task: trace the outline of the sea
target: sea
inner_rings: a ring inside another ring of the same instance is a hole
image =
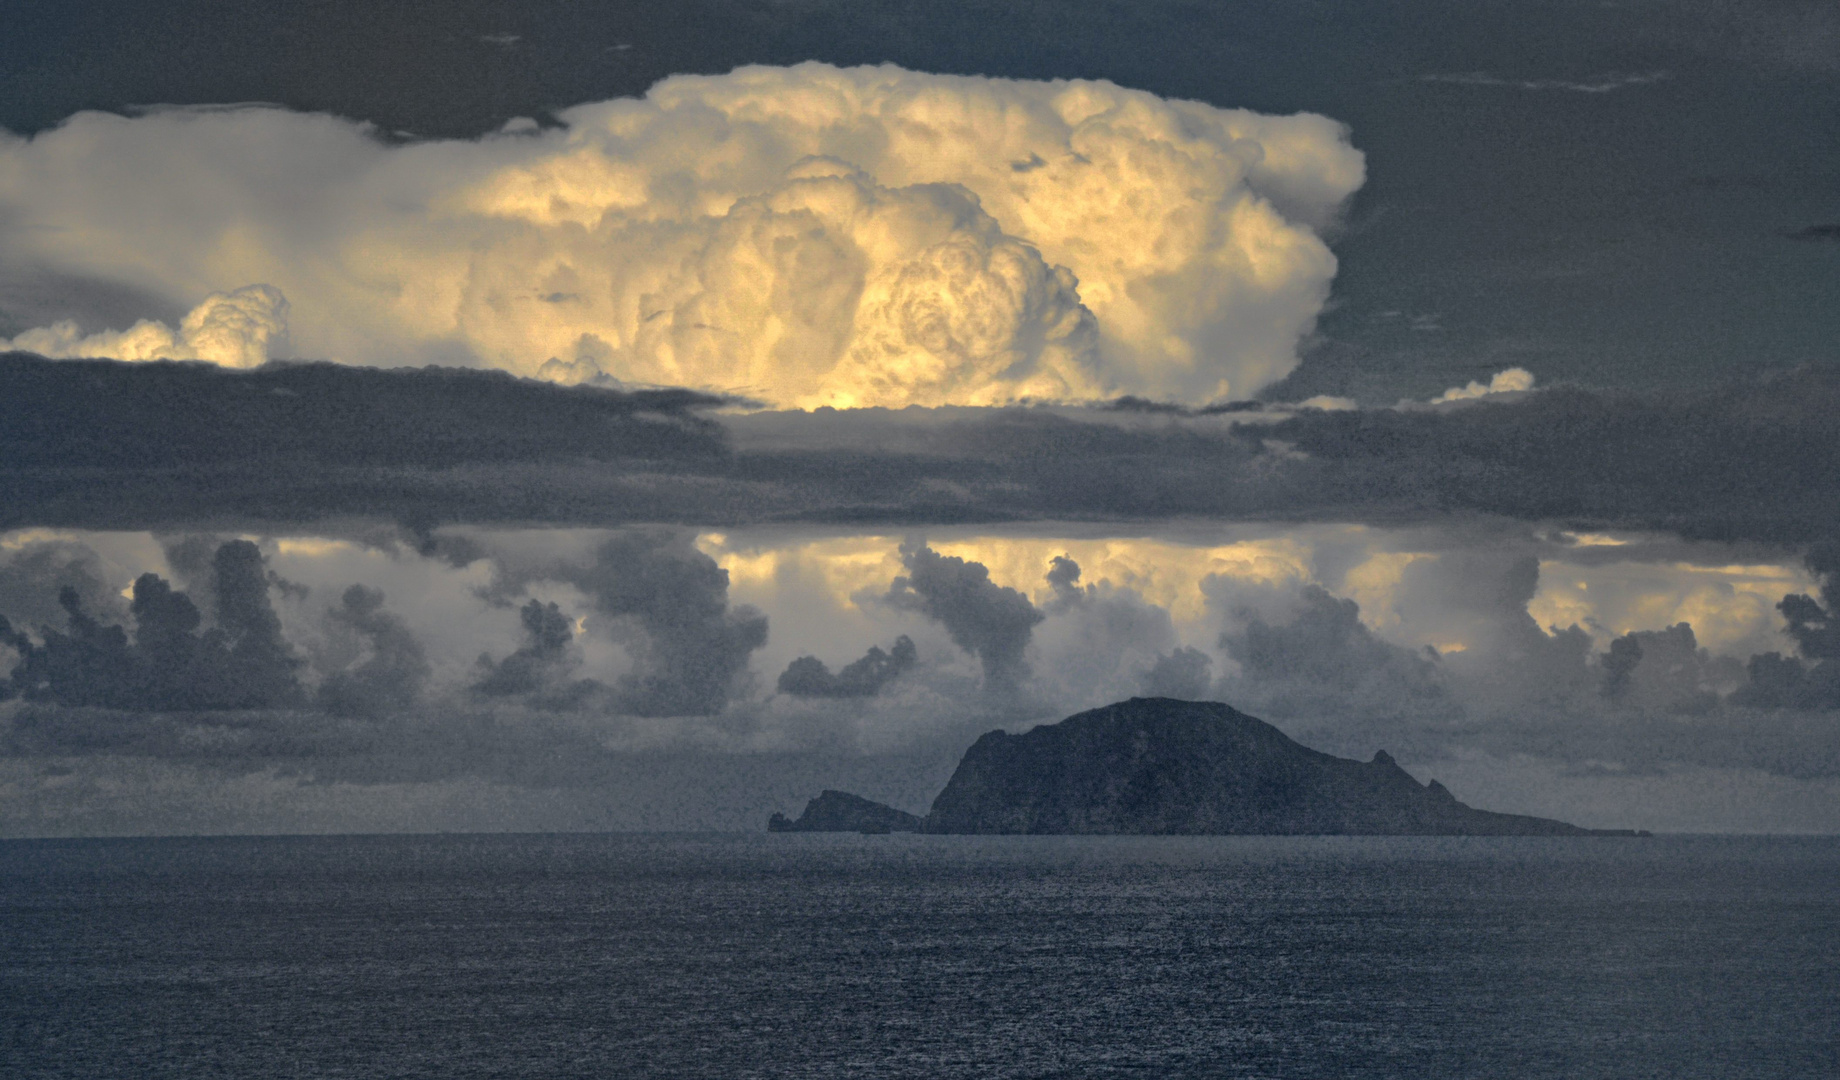
[[[0,1077],[214,1077],[1298,1077],[1711,1078],[1840,1076],[1840,838],[1665,836],[1638,838],[989,837],[762,835],[422,835],[0,841]]]

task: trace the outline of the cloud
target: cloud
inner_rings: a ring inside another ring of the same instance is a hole
[[[443,522],[611,526],[668,522],[712,528],[772,522],[924,525],[1011,521],[1433,522],[1464,514],[1546,523],[1581,534],[1634,529],[1703,538],[1803,545],[1829,536],[1840,506],[1840,368],[1810,368],[1719,386],[1633,393],[1560,387],[1436,408],[1177,410],[1054,408],[858,410],[707,415],[722,400],[680,391],[624,392],[519,381],[499,373],[444,370],[380,371],[311,363],[232,373],[198,365],[52,361],[0,354],[0,527],[160,528],[313,526],[332,519],[390,520],[422,532]]]
[[[258,288],[288,299],[291,347],[298,355],[369,364],[464,360],[529,375],[732,389],[787,405],[984,403],[1024,396],[1087,398],[1124,392],[1190,399],[1244,395],[1286,374],[1326,298],[1336,262],[1318,235],[1363,181],[1364,164],[1341,125],[1317,115],[1270,117],[1086,81],[1037,82],[810,64],[665,79],[645,96],[567,108],[552,129],[522,126],[476,140],[387,144],[363,124],[269,108],[165,109],[131,119],[86,112],[30,139],[0,139],[0,220],[34,223],[0,231],[0,268],[23,282],[50,275],[141,291],[180,308]],[[160,339],[141,354],[253,358],[257,351],[146,324],[88,347]],[[28,331],[16,348],[81,349],[76,329]]]
[[[1796,593],[1784,595],[1777,607],[1786,620],[1785,632],[1796,644],[1800,659],[1773,652],[1752,655],[1748,667],[1748,680],[1735,697],[1740,703],[1767,708],[1840,709],[1840,546],[1830,541],[1815,546],[1807,555],[1807,567],[1820,581],[1819,596]]]
[[[1533,388],[1535,380],[1533,375],[1524,369],[1516,367],[1497,372],[1487,384],[1475,381],[1470,382],[1467,386],[1450,388],[1431,400],[1432,405],[1455,401],[1475,399],[1497,394],[1525,392]]]
[[[1783,234],[1787,239],[1812,242],[1840,242],[1840,223],[1810,225],[1796,230],[1787,231]]]
[[[1141,691],[1143,696],[1198,700],[1206,698],[1212,681],[1210,674],[1213,658],[1193,647],[1180,647],[1165,655],[1158,655],[1153,665],[1141,672]]]
[[[1693,577],[1680,560],[1767,583],[1829,611],[1820,581],[1726,562],[1742,550],[1634,534],[1578,539],[1498,522],[1391,530],[1331,525],[1210,530],[1200,539],[937,530],[927,545],[836,532],[737,531],[715,538],[661,530],[368,530],[361,540],[291,536],[250,542],[62,534],[0,534],[0,551],[91,550],[103,590],[142,572],[121,626],[57,607],[58,665],[69,679],[0,705],[0,770],[37,790],[34,769],[62,769],[72,785],[160,766],[207,771],[185,782],[201,794],[235,777],[271,776],[306,785],[497,785],[503,800],[587,800],[676,754],[688,786],[655,828],[698,819],[689,805],[728,805],[717,776],[814,777],[800,761],[824,759],[833,776],[924,762],[921,806],[971,739],[995,726],[1015,730],[1137,692],[1225,700],[1328,752],[1366,756],[1383,747],[1415,767],[1483,756],[1624,779],[1709,767],[1812,780],[1839,775],[1828,712],[1811,699],[1769,704],[1743,698],[1742,634],[1708,648],[1663,580],[1575,615],[1593,630],[1541,628],[1529,611],[1547,582],[1592,568]],[[296,694],[258,705],[236,695],[224,622],[261,641],[276,629],[253,599],[259,581],[294,665]],[[1022,658],[1003,694],[968,672],[987,660],[918,599],[886,603],[892,577],[920,578],[962,631],[990,637],[1009,612],[1009,655]],[[0,661],[52,649],[16,623],[0,629]],[[787,659],[849,652],[859,658],[837,670]],[[1813,638],[1805,655],[1776,658],[1805,676],[1822,644]],[[827,676],[771,694],[777,673]],[[1824,616],[1805,611],[1784,622],[1778,624],[1819,632]],[[781,651],[761,656],[769,616]],[[65,563],[43,562],[47,586]],[[863,638],[896,644],[861,652]]]
[[[899,554],[907,573],[894,579],[883,600],[897,609],[915,611],[941,623],[958,646],[977,657],[982,666],[985,688],[1001,692],[1014,691],[1030,674],[1024,654],[1034,627],[1046,617],[1023,593],[991,582],[988,568],[980,563],[941,554],[917,539],[902,543]]]
[[[68,706],[179,711],[274,708],[298,704],[304,696],[296,674],[301,662],[286,639],[270,602],[263,558],[253,543],[235,539],[220,546],[212,560],[216,624],[200,633],[203,617],[192,600],[153,572],[135,579],[130,610],[136,628],[132,641],[123,625],[105,625],[84,611],[77,589],[65,585],[57,595],[68,625],[61,631],[47,625],[40,629],[41,644],[34,644],[0,615],[0,637],[21,656],[10,677],[12,693],[22,698]]]
[[[227,516],[378,515],[426,526],[448,519],[459,507],[440,489],[483,491],[484,476],[463,474],[486,463],[542,460],[571,469],[624,457],[648,473],[687,458],[721,455],[724,441],[718,426],[697,414],[721,400],[681,391],[621,392],[520,381],[497,371],[357,369],[318,362],[234,373],[199,364],[48,361],[6,353],[0,357],[0,513],[9,525],[43,517],[41,500],[86,502],[78,476],[125,472],[166,477],[135,496],[117,480],[103,480],[92,489],[97,505],[139,506],[177,530]],[[544,520],[573,499],[565,484],[544,481],[515,491],[520,518]],[[404,468],[445,473],[447,481],[405,481]],[[660,501],[633,491],[635,506]]]
[[[1357,602],[1335,597],[1318,585],[1308,584],[1295,595],[1295,611],[1284,621],[1275,621],[1259,611],[1242,608],[1228,613],[1240,624],[1223,632],[1218,642],[1240,670],[1225,677],[1215,691],[1229,700],[1245,700],[1279,717],[1316,716],[1352,710],[1393,712],[1439,706],[1445,691],[1437,665],[1430,656],[1391,644],[1377,637],[1361,619]]]
[[[333,662],[317,693],[319,706],[334,714],[370,716],[400,714],[416,705],[432,671],[421,645],[401,618],[383,609],[384,593],[355,583],[345,591],[338,606],[327,610],[327,621],[340,638],[342,663]]]
[[[637,667],[614,685],[620,711],[643,717],[708,716],[718,714],[742,688],[751,653],[766,643],[768,620],[752,607],[728,605],[728,573],[693,545],[693,536],[671,530],[643,529],[618,533],[599,548],[591,565],[559,568],[557,576],[583,590],[598,612],[640,632],[628,643]]]
[[[1607,73],[1603,75],[1574,80],[1558,79],[1510,79],[1483,72],[1449,74],[1430,74],[1421,76],[1421,82],[1492,87],[1504,87],[1532,91],[1562,91],[1589,94],[1603,94],[1631,87],[1656,83],[1672,78],[1666,70],[1634,73]]]
[[[0,339],[0,349],[29,352],[52,358],[100,358],[134,361],[162,359],[205,361],[225,367],[244,368],[258,367],[274,356],[286,355],[288,302],[278,289],[258,284],[209,295],[186,315],[177,331],[157,321],[143,320],[128,330],[84,335],[74,320],[61,321],[48,328],[28,330],[10,340]]]
[[[1033,635],[1042,673],[1034,690],[1046,700],[1068,705],[1069,712],[1092,703],[1106,703],[1136,694],[1141,688],[1147,667],[1154,671],[1163,661],[1163,651],[1177,649],[1178,638],[1169,608],[1148,601],[1138,589],[1105,579],[1081,585],[1082,567],[1068,554],[1052,556],[1044,579],[1050,591],[1041,609],[1046,618]],[[1166,676],[1176,669],[1162,668]]]
[[[482,654],[477,665],[481,676],[472,686],[476,692],[490,696],[526,694],[552,687],[579,661],[568,651],[575,634],[573,624],[554,601],[546,603],[532,597],[519,611],[526,638],[525,644],[502,660],[494,661],[489,654]]]
[[[1691,625],[1683,622],[1660,630],[1634,631],[1614,640],[1601,662],[1604,696],[1620,706],[1670,712],[1709,712],[1719,707],[1721,697],[1745,681],[1744,667],[1734,658],[1715,658],[1699,645]]]
[[[803,656],[793,660],[777,679],[777,687],[780,693],[801,697],[832,698],[850,698],[871,697],[877,694],[889,683],[914,667],[917,662],[917,648],[909,637],[901,635],[887,652],[873,645],[865,655],[833,673],[816,656]]]
[[[0,612],[29,627],[63,619],[65,609],[57,603],[57,597],[67,588],[74,591],[82,608],[105,618],[119,618],[125,614],[117,588],[110,585],[109,573],[98,554],[87,545],[69,540],[48,538],[23,543],[13,552],[0,551],[0,556],[10,556],[0,563]]]
[[[1479,711],[1495,713],[1524,706],[1571,703],[1591,692],[1587,667],[1593,644],[1591,636],[1579,626],[1539,626],[1528,610],[1540,587],[1541,561],[1530,551],[1496,550],[1478,544],[1415,560],[1401,569],[1391,609],[1401,628],[1398,636],[1437,651],[1448,687]]]

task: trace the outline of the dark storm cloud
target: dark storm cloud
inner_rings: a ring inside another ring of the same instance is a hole
[[[270,708],[298,704],[304,696],[296,674],[301,663],[285,639],[267,595],[265,568],[259,551],[246,540],[224,543],[213,558],[216,625],[200,633],[203,616],[190,598],[153,573],[143,574],[134,583],[130,613],[136,628],[132,640],[124,626],[104,624],[84,610],[77,590],[66,585],[57,592],[67,625],[62,629],[42,625],[36,645],[0,615],[0,637],[20,655],[10,677],[9,696],[68,706],[179,711]]]
[[[695,546],[695,534],[666,528],[637,528],[618,532],[601,544],[588,560],[501,563],[496,577],[480,594],[494,603],[510,604],[538,582],[570,584],[586,596],[591,616],[605,621],[608,632],[632,658],[635,669],[606,686],[588,679],[569,683],[562,678],[578,660],[569,646],[575,632],[571,618],[556,604],[531,599],[520,608],[527,643],[502,662],[482,656],[474,689],[490,697],[536,693],[549,704],[604,694],[606,710],[638,717],[713,717],[747,689],[749,656],[767,642],[767,618],[751,606],[728,604],[728,572]]]
[[[1024,594],[993,582],[985,565],[939,554],[922,542],[910,539],[898,549],[907,573],[895,578],[884,600],[897,608],[918,612],[938,621],[957,645],[978,657],[987,689],[1012,690],[1028,677],[1029,669],[1024,656],[1033,628],[1046,617]]]
[[[616,535],[600,548],[593,563],[564,577],[588,595],[601,615],[633,621],[643,634],[629,645],[638,669],[620,678],[615,688],[621,710],[636,716],[709,716],[720,712],[738,690],[751,654],[767,642],[767,618],[752,607],[728,605],[728,573],[695,547],[691,535],[670,530],[635,530]]]
[[[713,399],[676,391],[631,394],[539,384],[490,373],[433,370],[383,371],[311,365],[233,372],[188,365],[45,361],[14,355],[0,360],[0,526],[49,525],[103,528],[184,528],[204,521],[307,524],[350,519],[390,519],[425,534],[438,522],[583,524],[669,523],[720,526],[779,521],[843,524],[944,524],[1044,520],[1338,520],[1398,524],[1480,514],[1598,528],[1661,530],[1697,538],[1804,544],[1829,536],[1840,517],[1840,368],[1809,368],[1713,390],[1663,390],[1642,394],[1564,388],[1435,408],[1212,412],[1059,408],[956,408],[697,416]]]
[[[863,657],[846,665],[834,673],[816,656],[803,656],[792,661],[776,680],[779,692],[799,697],[832,698],[857,698],[874,696],[893,680],[914,667],[917,662],[917,650],[911,639],[902,634],[888,651],[872,645]]]
[[[1840,709],[1840,545],[1830,541],[1816,546],[1807,554],[1806,565],[1822,582],[1818,598],[1802,594],[1787,594],[1777,606],[1787,622],[1785,632],[1795,643],[1800,659],[1773,652],[1752,656],[1748,668],[1749,682],[1735,696],[1740,703],[1767,708]]]
[[[1051,558],[1048,572],[1043,576],[1053,593],[1052,603],[1058,606],[1076,605],[1083,594],[1078,585],[1082,572],[1077,562],[1068,556],[1061,555]]]
[[[450,519],[489,488],[487,518],[559,521],[603,509],[577,506],[565,473],[604,473],[606,463],[621,462],[615,482],[590,485],[588,499],[629,499],[642,514],[670,504],[650,477],[657,462],[663,470],[723,453],[720,429],[695,413],[722,400],[677,389],[624,393],[519,380],[503,373],[452,369],[366,369],[320,363],[273,365],[248,373],[174,362],[47,361],[23,353],[0,355],[0,528],[57,521],[185,528],[210,519],[301,521],[352,515],[392,519],[413,525]],[[494,462],[550,469],[526,488],[496,486],[510,477],[490,471]]]

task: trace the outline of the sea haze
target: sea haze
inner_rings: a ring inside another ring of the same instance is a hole
[[[0,1071],[15,1077],[576,1076],[1180,1076],[1775,1077],[1831,1075],[1840,1020],[1840,841],[1828,839],[941,837],[516,835],[14,841],[0,843],[0,999],[7,1002]]]

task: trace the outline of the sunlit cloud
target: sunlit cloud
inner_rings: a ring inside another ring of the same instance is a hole
[[[1449,388],[1430,401],[1435,404],[1480,398],[1497,394],[1524,392],[1532,389],[1535,382],[1534,376],[1525,369],[1516,367],[1497,372],[1486,384],[1478,381],[1472,381],[1465,386]]]
[[[133,119],[86,112],[30,140],[0,136],[0,220],[7,220],[0,262],[20,280],[51,273],[135,289],[192,312],[177,330],[149,320],[123,331],[90,325],[83,311],[11,342],[49,355],[194,358],[241,366],[284,355],[386,365],[435,360],[486,365],[558,380],[731,388],[782,405],[981,404],[1024,398],[1085,399],[1124,392],[1196,400],[1250,393],[1294,368],[1297,342],[1321,311],[1336,263],[1319,234],[1363,180],[1364,161],[1339,123],[1315,115],[1271,117],[1084,81],[1033,82],[807,64],[665,79],[646,96],[568,108],[553,129],[520,123],[480,140],[389,145],[363,124],[269,108],[159,110]]]
[[[31,352],[51,358],[93,357],[131,361],[162,360],[201,360],[232,368],[250,368],[286,353],[288,303],[281,293],[272,287],[258,284],[208,296],[188,313],[176,330],[158,321],[144,320],[123,332],[104,331],[86,335],[74,320],[63,320],[47,328],[30,329],[9,340],[0,339],[0,348]]]
[[[1541,626],[1582,626],[1601,642],[1632,631],[1657,629],[1685,622],[1692,625],[1700,645],[1722,655],[1741,656],[1788,647],[1781,633],[1785,621],[1775,607],[1785,594],[1818,592],[1818,585],[1802,567],[1791,565],[1702,565],[1676,561],[1660,563],[1617,562],[1589,566],[1554,561],[1541,563],[1541,587],[1527,609]]]

